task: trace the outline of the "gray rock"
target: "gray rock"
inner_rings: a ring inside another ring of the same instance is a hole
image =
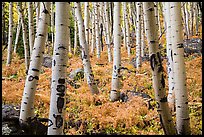
[[[185,56],[187,56],[191,54],[196,53],[201,54],[202,52],[202,39],[198,38],[191,38],[193,39],[188,39],[184,40],[183,44],[184,48]]]
[[[70,72],[69,77],[70,78],[73,80],[76,80],[74,81],[84,78],[84,69],[82,68],[77,68],[77,69]]]
[[[42,66],[49,68],[53,67],[52,66],[52,57],[48,55],[43,55],[43,61]]]

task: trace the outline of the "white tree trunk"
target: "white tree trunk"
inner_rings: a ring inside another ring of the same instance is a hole
[[[35,2],[36,8],[36,31],[37,33],[38,21],[39,23],[40,10],[40,2]]]
[[[28,2],[28,15],[29,29],[29,41],[30,53],[30,57],[32,55],[32,51],[34,43],[35,36],[33,35],[35,35],[34,30],[33,14],[33,7],[32,2]]]
[[[128,13],[127,2],[123,2],[124,13],[125,19],[124,21],[125,25],[125,29],[126,31],[125,32],[126,36],[125,34],[126,38],[126,43],[127,47],[128,57],[130,57],[131,50],[130,41],[130,30],[129,26]]]
[[[95,15],[93,10],[92,17],[92,42],[91,49],[91,53],[94,54],[94,50],[96,46],[96,33],[95,26],[96,28],[95,21]]]
[[[106,25],[105,23],[106,27],[105,26],[106,30],[106,41],[108,53],[108,61],[111,62],[112,60],[112,56],[110,44],[110,28],[109,23],[108,8],[108,3],[106,2],[104,3],[105,9],[105,21]]]
[[[100,31],[99,26],[99,17],[98,4],[96,1],[94,4],[95,18],[95,29],[96,33],[95,31],[96,35],[96,52],[97,58],[100,58],[101,46],[100,48],[101,44],[100,46],[100,40],[99,29]]]
[[[172,42],[171,38],[172,38],[171,30],[171,26],[170,9],[170,4],[171,3],[168,2],[164,3],[165,21],[167,26],[166,35],[166,40],[167,44],[166,42],[167,58],[167,64],[168,80],[169,89],[168,94],[168,99],[167,97],[169,104],[169,105],[172,111],[174,112],[175,110],[174,111],[175,105],[175,94],[174,79],[174,75],[173,77],[174,72],[173,65]]]
[[[71,18],[70,14],[71,10],[70,4],[68,4],[68,9],[66,9],[70,12],[68,12],[69,16],[68,14],[69,17],[68,22],[68,29],[69,27],[68,34],[68,42],[69,40],[68,49],[68,53],[72,53],[71,42],[71,37],[70,33],[71,29],[69,28],[71,28],[70,23],[71,22]]]
[[[7,60],[6,64],[8,67],[11,63],[12,57],[12,45],[13,31],[13,2],[10,2],[9,5],[9,28],[8,41],[8,45],[7,56]]]
[[[189,15],[187,5],[187,1],[184,6],[185,13],[186,17],[186,23],[187,35],[186,33],[187,36],[187,40],[189,37],[190,32],[189,27]]]
[[[176,130],[173,124],[172,118],[169,107],[167,102],[167,98],[165,90],[165,82],[164,78],[163,69],[162,63],[161,56],[160,52],[158,50],[159,46],[158,41],[158,34],[155,28],[156,21],[155,20],[154,3],[152,2],[143,2],[144,19],[146,31],[147,38],[149,46],[150,65],[152,70],[153,80],[153,86],[155,93],[155,98],[157,102],[157,112],[159,113],[160,121],[166,135],[174,135],[176,134]]]
[[[138,68],[138,69],[142,66],[141,59],[141,2],[137,2],[137,3],[136,7],[137,6],[136,10],[137,8],[137,15],[136,30],[136,68]]]
[[[114,15],[113,22],[114,27],[113,31],[114,41],[113,58],[113,63],[112,80],[111,85],[110,100],[112,101],[116,101],[120,99],[119,82],[119,73],[121,65],[121,50],[120,52],[121,46],[121,36],[120,19],[120,12],[117,12],[121,10],[121,6],[120,2],[114,2]]]
[[[143,15],[144,11],[143,13],[143,8],[141,8],[141,12],[142,12],[141,17],[141,57],[144,57],[145,55],[145,46],[146,48],[145,39],[145,32],[144,19],[144,13]],[[142,4],[144,3],[141,3],[141,7],[144,6]]]
[[[22,3],[18,2],[18,8],[21,20],[22,28],[23,36],[24,50],[25,62],[26,72],[29,68],[29,62],[30,56],[29,58],[28,44],[27,33],[27,29],[24,22],[24,15],[22,9]]]
[[[15,43],[14,48],[14,52],[15,54],[17,50],[17,46],[18,42],[21,29],[22,24],[21,23],[21,19],[19,14],[18,17],[18,22],[17,29]]]
[[[52,45],[50,46],[54,47],[54,4],[55,3],[51,2],[51,38],[52,36],[51,41]]]
[[[77,38],[78,34],[77,36],[78,32],[77,21],[76,17],[76,13],[74,11],[74,16],[75,14],[74,19],[74,56],[76,53],[78,42],[78,36]]]
[[[79,34],[79,38],[82,51],[81,50],[82,55],[82,59],[84,68],[85,75],[87,80],[88,85],[92,94],[98,94],[99,92],[99,91],[96,84],[94,80],[94,76],[92,70],[91,64],[90,62],[90,58],[88,50],[87,43],[85,37],[85,31],[84,24],[81,13],[81,7],[79,2],[75,2],[75,10],[77,19]]]
[[[186,75],[184,57],[183,38],[182,31],[181,12],[181,4],[178,2],[172,2],[174,3],[170,3],[171,10],[170,8],[171,28],[172,40],[173,60],[175,89],[176,112],[176,121],[178,134],[187,135],[191,134],[190,133],[190,122],[188,106],[188,100],[186,84]]]
[[[85,2],[84,5],[84,21],[85,31],[85,35],[88,47],[88,51],[89,49],[89,2]]]
[[[21,104],[20,117],[20,122],[24,123],[25,122],[29,122],[28,119],[34,117],[34,100],[37,83],[39,79],[39,75],[42,64],[44,51],[45,43],[45,37],[48,30],[48,19],[49,13],[48,9],[50,8],[50,2],[45,2],[46,10],[45,10],[43,5],[40,7],[42,7],[41,12],[39,23],[39,27],[38,27],[36,36],[35,40],[32,54],[30,62],[30,66],[29,68],[27,78],[26,76],[25,86],[24,90]]]
[[[63,133],[64,124],[65,106],[66,98],[65,100],[66,90],[66,83],[65,81],[67,74],[66,75],[67,70],[67,66],[68,56],[64,56],[68,54],[68,46],[69,42],[68,35],[69,28],[68,24],[69,16],[68,4],[70,3],[64,2],[56,2],[56,12],[55,25],[56,35],[53,53],[52,73],[51,94],[50,104],[49,119],[49,125],[52,125],[48,127],[48,135],[62,135]]]

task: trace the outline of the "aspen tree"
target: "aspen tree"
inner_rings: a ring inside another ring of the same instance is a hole
[[[35,2],[36,8],[36,32],[37,30],[38,24],[40,13],[40,2]]]
[[[184,7],[186,18],[186,25],[185,23],[186,27],[186,32],[187,38],[188,40],[190,32],[189,27],[189,15],[187,5],[188,5],[186,1]]]
[[[121,10],[121,6],[120,2],[114,2],[114,16],[113,21],[114,25],[113,34],[114,38],[113,40],[114,44],[113,53],[113,63],[112,80],[111,84],[110,99],[112,101],[116,101],[120,99],[119,82],[119,75],[121,64],[121,50],[120,52],[121,46],[121,36],[120,19],[120,12],[117,12]]]
[[[145,55],[145,46],[146,48],[145,39],[145,33],[144,20],[144,15],[143,8],[141,8],[141,13],[142,11],[141,18],[141,57],[144,57]],[[143,7],[143,3],[141,3],[141,7]]]
[[[101,47],[100,43],[99,28],[99,17],[98,4],[96,1],[94,4],[95,18],[95,27],[96,41],[96,52],[97,58],[100,58],[100,54],[101,50],[100,45]]]
[[[157,102],[157,111],[159,115],[161,124],[166,135],[174,135],[176,134],[176,130],[173,123],[172,118],[169,107],[167,102],[167,98],[165,90],[165,83],[162,64],[161,55],[158,49],[159,46],[158,41],[158,34],[155,28],[156,27],[155,24],[156,24],[155,19],[154,3],[152,2],[143,2],[144,19],[146,31],[146,34],[149,46],[149,50],[150,64],[152,72],[153,80],[153,86],[155,93],[155,98]]]
[[[48,30],[48,16],[49,12],[48,10],[50,7],[50,2],[45,2],[45,8],[43,4],[41,7],[41,13],[39,22],[38,26],[35,40],[31,58],[30,63],[30,65],[26,79],[25,84],[23,95],[21,103],[20,118],[20,122],[23,123],[29,122],[34,116],[34,100],[37,83],[39,79],[39,75],[42,64],[44,51],[45,41],[45,37]]]
[[[126,10],[124,10],[125,6],[124,8],[125,2],[122,2],[123,10],[123,25],[122,23],[123,27],[122,26],[123,30],[122,28],[123,34],[123,43],[127,50],[127,46],[126,42],[127,44],[126,39],[126,28],[125,23],[126,25],[125,20],[126,16],[125,18]]]
[[[5,4],[6,3],[2,2],[2,44],[3,46],[5,42],[4,41],[4,33],[5,25],[5,21],[4,17],[5,11],[4,12],[5,8],[4,6]]]
[[[82,52],[81,50],[83,64],[84,68],[84,72],[87,80],[87,83],[92,94],[98,94],[99,92],[99,91],[96,84],[94,80],[94,76],[92,70],[91,64],[90,62],[90,58],[88,50],[87,43],[85,37],[85,31],[84,24],[81,13],[81,7],[79,2],[75,2],[75,9],[77,21],[79,33],[79,37],[80,45]]]
[[[183,23],[185,30],[185,34],[188,39],[188,29],[186,23],[187,25],[186,16],[185,5],[184,4],[186,3],[182,2],[183,6],[182,7],[183,11],[182,9],[183,13],[182,11],[183,15],[182,13],[183,17],[183,22],[185,23]]]
[[[89,48],[89,2],[85,2],[84,5],[84,21],[85,31],[85,35],[88,46]]]
[[[55,3],[56,7],[56,11],[55,26],[56,34],[54,47],[53,54],[52,73],[51,94],[50,104],[49,119],[49,125],[47,134],[50,135],[62,135],[63,133],[64,124],[65,106],[66,98],[65,100],[66,90],[66,74],[68,57],[67,57],[69,40],[68,37],[69,26],[68,25],[69,15],[68,4],[70,3],[64,2],[57,2]]]
[[[186,82],[186,74],[184,58],[183,38],[182,31],[181,12],[181,4],[178,2],[173,2],[169,4],[171,8],[170,10],[171,26],[172,41],[173,61],[174,72],[175,92],[176,113],[176,125],[178,134],[187,135],[191,134],[190,133],[190,122],[188,106],[188,100]]]
[[[96,46],[96,34],[95,36],[96,32],[95,27],[96,27],[95,22],[95,15],[93,10],[92,17],[92,39],[91,52],[93,55],[94,51],[94,50]]]
[[[35,38],[34,34],[35,36],[34,29],[33,14],[33,7],[32,2],[28,2],[28,20],[29,24],[28,22],[29,26],[29,42],[30,52],[30,56],[31,56],[34,43],[34,38]]]
[[[76,18],[76,14],[74,11],[74,56],[76,53],[78,43],[78,39],[77,35],[78,33],[77,22]]]
[[[106,41],[108,53],[108,61],[111,62],[112,60],[112,56],[110,44],[110,28],[109,23],[108,8],[108,3],[106,2],[104,2],[105,10],[105,15],[106,29],[106,37],[107,35]]]
[[[54,47],[54,2],[51,2],[51,39],[52,47]]]
[[[17,3],[18,7],[19,13],[21,20],[22,27],[23,37],[24,49],[25,63],[26,71],[28,71],[29,67],[29,59],[30,59],[29,55],[28,46],[27,33],[27,29],[24,22],[24,15],[22,9],[22,3],[20,2]]]
[[[7,60],[6,64],[8,67],[11,63],[12,57],[12,45],[13,31],[13,2],[10,2],[9,5],[9,28],[8,41],[8,45],[7,56]]]
[[[21,22],[20,14],[19,16],[18,14],[18,19],[17,28],[16,37],[14,47],[14,52],[15,54],[17,50],[17,46],[18,42],[21,29],[21,25],[22,26],[20,22]]]
[[[137,15],[136,30],[136,68],[140,68],[142,64],[141,63],[141,2],[137,2],[137,6],[136,4],[137,8]]]
[[[125,30],[126,36],[125,34],[126,38],[126,43],[127,47],[128,57],[130,57],[131,48],[130,43],[130,31],[129,27],[128,14],[127,2],[123,2],[123,3],[124,8],[123,6],[124,10],[125,21],[124,19],[125,27],[126,32]]]
[[[170,9],[170,3],[168,2],[166,2],[164,6],[165,18],[166,26],[167,24],[166,38],[167,44],[166,42],[167,58],[167,64],[168,80],[169,89],[168,91],[168,95],[167,100],[168,98],[169,105],[172,111],[176,111],[174,110],[175,102],[175,94],[174,79],[173,72],[174,74],[173,63],[172,41],[171,39],[172,39],[171,29],[172,25],[171,27]]]

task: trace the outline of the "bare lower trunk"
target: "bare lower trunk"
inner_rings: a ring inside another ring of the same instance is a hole
[[[85,75],[87,80],[88,85],[92,94],[98,94],[99,92],[99,91],[96,84],[94,80],[94,76],[92,70],[91,64],[90,62],[90,58],[88,50],[87,43],[85,37],[85,29],[83,24],[84,24],[81,13],[81,7],[79,2],[75,2],[75,10],[77,19],[79,34],[79,38],[82,51],[81,50],[82,55],[82,59],[84,68]]]
[[[43,58],[44,49],[45,43],[45,39],[46,33],[48,29],[47,22],[48,24],[48,17],[49,11],[48,11],[50,3],[45,2],[45,5],[46,9],[44,9],[44,6],[42,6],[40,19],[34,44],[33,51],[30,62],[30,69],[29,67],[27,78],[26,76],[25,86],[21,103],[20,118],[20,122],[25,123],[25,122],[29,122],[34,116],[34,100],[37,83],[39,79],[39,75],[42,64]]]
[[[176,125],[178,134],[185,135],[189,135],[190,133],[190,122],[188,106],[188,100],[186,84],[186,74],[184,58],[183,38],[182,31],[181,12],[181,4],[178,2],[172,2],[174,3],[170,3],[170,7],[172,7],[170,10],[171,22],[172,26],[171,28],[172,40],[173,60],[175,87],[175,91],[176,111]]]
[[[64,125],[65,106],[66,98],[65,100],[66,90],[66,78],[67,64],[68,56],[64,56],[68,54],[68,46],[69,42],[67,38],[69,29],[68,25],[69,15],[68,4],[70,3],[64,2],[56,2],[56,12],[55,25],[56,35],[53,54],[52,73],[51,94],[50,104],[49,119],[49,125],[47,134],[50,135],[61,135],[65,133],[63,133]]]
[[[30,53],[30,57],[32,55],[32,51],[34,43],[34,38],[35,40],[34,34],[35,36],[34,29],[33,14],[33,7],[32,2],[28,2],[28,13],[29,27],[29,41]]]
[[[158,34],[155,28],[156,27],[155,24],[156,24],[155,20],[154,3],[152,2],[143,2],[144,19],[146,31],[147,38],[149,46],[150,65],[151,67],[153,78],[153,86],[155,93],[155,97],[158,105],[157,106],[157,111],[159,115],[161,124],[166,135],[174,135],[176,134],[176,130],[173,123],[172,118],[168,104],[167,99],[165,88],[165,82],[164,78],[162,62],[161,57],[160,51],[159,53],[158,49],[159,45],[158,40]]]
[[[113,63],[112,80],[111,85],[110,100],[112,101],[116,101],[120,99],[119,82],[119,75],[121,64],[121,50],[120,52],[121,44],[121,36],[120,19],[120,12],[117,12],[121,10],[120,6],[120,2],[114,2],[114,25],[113,23],[114,27],[113,32],[114,39],[113,43],[114,41],[113,57]]]

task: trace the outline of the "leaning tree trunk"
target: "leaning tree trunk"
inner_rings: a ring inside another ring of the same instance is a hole
[[[131,48],[130,45],[130,31],[129,26],[128,13],[127,2],[123,2],[124,7],[122,8],[124,8],[124,12],[125,20],[124,19],[125,27],[125,31],[126,29],[125,33],[126,35],[125,34],[126,38],[126,43],[127,47],[128,57],[130,57]]]
[[[175,93],[174,80],[173,61],[172,42],[171,38],[172,38],[171,30],[171,26],[170,9],[170,4],[171,3],[168,2],[164,3],[165,20],[167,27],[166,36],[166,40],[167,44],[166,42],[167,58],[167,65],[168,79],[168,83],[169,87],[168,96],[167,101],[168,99],[170,109],[174,112],[175,110]]]
[[[12,53],[12,45],[13,31],[13,2],[10,2],[9,5],[9,28],[8,43],[7,58],[6,66],[7,65],[8,67],[11,63]]]
[[[63,133],[64,124],[65,106],[66,98],[65,100],[66,90],[66,85],[65,81],[66,77],[67,63],[68,57],[66,56],[68,53],[68,46],[69,42],[67,38],[69,29],[68,25],[69,15],[69,10],[67,10],[68,6],[69,3],[65,2],[56,2],[56,12],[55,25],[56,35],[53,54],[52,73],[51,94],[50,104],[49,121],[50,125],[48,128],[48,135],[62,135]]]
[[[22,28],[23,37],[24,49],[25,62],[26,72],[28,71],[29,67],[29,62],[30,56],[29,58],[28,43],[27,34],[27,30],[26,26],[24,22],[24,15],[22,9],[22,3],[18,2],[17,5],[18,3],[18,8],[21,20]]]
[[[34,117],[34,98],[38,80],[39,80],[40,69],[41,69],[43,58],[45,43],[45,37],[48,30],[48,19],[49,13],[48,9],[50,8],[50,2],[46,2],[44,3],[46,8],[46,10],[42,4],[42,6],[40,18],[39,22],[36,36],[35,40],[32,54],[30,62],[30,65],[25,83],[25,87],[24,90],[21,104],[20,117],[20,122],[23,123],[29,122],[29,118],[30,119]]]
[[[106,38],[107,36],[106,41],[108,53],[108,61],[111,62],[112,61],[112,57],[110,43],[110,28],[109,23],[108,8],[108,3],[106,2],[104,3],[105,9],[105,16],[106,30]]]
[[[92,70],[91,64],[90,62],[90,58],[88,50],[87,43],[85,37],[85,29],[83,24],[84,24],[81,13],[81,7],[79,2],[75,2],[75,9],[76,15],[78,26],[79,34],[79,38],[82,51],[81,50],[83,64],[84,68],[84,70],[87,81],[89,88],[92,94],[98,94],[99,92],[99,91],[96,84],[94,80],[94,76]]]
[[[34,29],[33,14],[33,7],[32,2],[28,2],[28,14],[29,28],[29,39],[30,53],[30,57],[32,55],[32,51],[34,43],[34,38],[35,40],[34,34],[35,36]]]
[[[136,30],[136,68],[138,68],[138,70],[141,66],[142,65],[141,60],[141,2],[137,2],[137,9],[136,7],[137,11],[137,15]]]
[[[153,86],[155,93],[155,98],[157,102],[157,111],[159,114],[161,124],[163,128],[165,134],[170,135],[174,135],[176,134],[176,130],[173,123],[171,113],[167,102],[167,98],[165,90],[165,83],[162,64],[161,55],[158,49],[159,46],[158,41],[158,34],[155,28],[156,27],[155,24],[156,24],[155,20],[154,3],[152,2],[145,2],[143,3],[144,19],[145,25],[147,38],[149,46],[149,50],[150,64],[152,70],[153,80]]]
[[[121,36],[120,19],[120,12],[117,12],[121,10],[120,5],[121,7],[120,2],[114,2],[114,15],[113,22],[114,27],[113,31],[114,41],[113,58],[113,63],[112,80],[111,85],[110,100],[112,101],[116,101],[120,99],[119,82],[119,75],[121,64],[121,50],[120,52],[121,46]]]
[[[17,46],[18,42],[21,29],[22,24],[21,23],[20,24],[21,20],[20,16],[18,16],[18,20],[17,27],[16,37],[14,47],[14,52],[15,54],[17,50]]]
[[[191,134],[190,133],[190,122],[188,106],[188,100],[186,84],[186,75],[184,57],[183,38],[182,31],[181,12],[181,4],[178,2],[177,2],[170,3],[171,10],[170,8],[171,26],[172,42],[173,60],[174,74],[175,86],[175,90],[176,110],[176,121],[178,134],[187,135]]]

